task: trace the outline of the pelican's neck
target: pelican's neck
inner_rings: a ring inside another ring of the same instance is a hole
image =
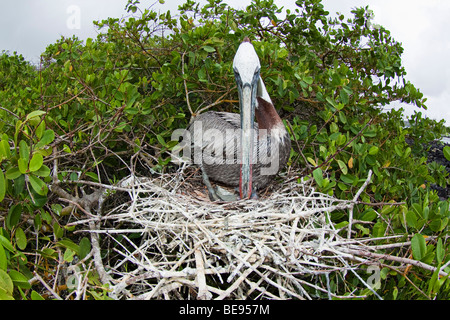
[[[269,131],[276,128],[283,128],[284,130],[284,125],[282,121],[272,103],[267,101],[261,97],[257,97],[258,105],[255,111],[255,113],[259,129],[266,129]]]

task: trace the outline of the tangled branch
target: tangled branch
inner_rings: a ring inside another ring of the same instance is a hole
[[[396,259],[388,254],[377,252],[381,249],[369,242],[391,238],[363,239],[354,239],[342,236],[329,222],[329,215],[335,211],[351,211],[358,202],[358,197],[370,182],[370,175],[353,200],[344,201],[316,192],[310,182],[292,182],[284,185],[268,197],[257,201],[242,201],[218,204],[210,202],[199,190],[191,185],[184,168],[178,172],[172,175],[166,174],[156,178],[139,178],[131,176],[120,183],[117,190],[126,191],[131,201],[116,206],[97,218],[96,228],[92,228],[92,218],[76,221],[76,225],[85,225],[89,227],[76,232],[86,232],[113,241],[115,254],[101,261],[111,285],[111,296],[118,299],[237,299],[256,298],[279,299],[313,299],[312,289],[330,297],[337,297],[326,284],[318,280],[323,276],[328,279],[331,275],[352,272],[364,265],[378,264],[380,259],[406,264],[412,262]],[[418,262],[414,266],[430,270],[435,268]],[[135,242],[133,234],[139,234],[139,241]],[[375,292],[363,279],[362,283]]]

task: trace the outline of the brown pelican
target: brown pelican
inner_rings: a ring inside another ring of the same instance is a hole
[[[188,129],[190,134],[192,150],[194,154],[194,162],[200,165],[203,175],[203,179],[208,188],[212,200],[225,200],[211,186],[210,179],[230,186],[239,187],[240,199],[256,197],[256,190],[266,186],[271,179],[285,166],[289,157],[291,144],[289,135],[269,96],[260,74],[260,62],[256,52],[249,39],[245,38],[238,48],[233,61],[233,68],[237,85],[240,103],[240,114],[223,112],[207,112],[197,116]],[[256,116],[257,123],[253,120]]]

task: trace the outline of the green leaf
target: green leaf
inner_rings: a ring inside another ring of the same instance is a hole
[[[422,211],[422,217],[426,220],[428,219],[429,213],[429,207],[427,206],[425,206]]]
[[[139,109],[137,108],[133,108],[127,104],[127,107],[125,109],[126,113],[134,115],[139,113]]]
[[[395,287],[394,286],[392,294],[393,296],[393,300],[396,300],[398,295],[398,289],[399,288]]]
[[[158,141],[162,146],[167,147],[166,142],[165,144],[164,138],[160,135],[158,135],[156,136]]]
[[[340,190],[345,191],[349,190],[348,189],[348,187],[344,184],[340,182],[338,182],[338,186]]]
[[[7,260],[8,262],[6,255],[5,249],[3,247],[1,243],[0,244],[0,270],[2,270],[6,271],[7,269]]]
[[[45,248],[41,251],[39,250],[36,251],[44,257],[51,259],[58,259],[58,253],[57,251],[50,248]]]
[[[410,157],[409,156],[411,153],[412,149],[409,147],[407,148],[406,149],[403,155],[404,158]]]
[[[61,215],[61,212],[63,208],[60,204],[52,204],[51,207],[52,211],[59,216]]]
[[[65,144],[64,143],[63,150],[63,151],[70,154],[71,153],[72,153],[71,149]]]
[[[22,175],[18,167],[15,167],[8,169],[5,174],[6,178],[6,179],[10,180],[14,180],[18,178],[18,177]]]
[[[343,221],[339,223],[337,223],[334,227],[337,229],[341,229],[347,226],[348,225],[348,221]]]
[[[346,106],[342,103],[340,103],[335,106],[337,110],[341,110]]]
[[[46,184],[40,179],[39,178],[32,175],[29,175],[29,180],[34,191],[40,195],[46,195],[48,191],[48,188]]]
[[[417,203],[414,203],[411,205],[412,209],[417,216],[419,217],[423,217],[422,205],[421,207],[421,205]]]
[[[355,228],[360,229],[358,230],[362,231],[363,236],[364,235],[366,235],[370,234],[370,229],[363,226],[364,225],[359,224],[355,224]]]
[[[3,138],[0,142],[0,160],[3,158],[7,159],[10,158],[11,153],[10,152],[10,147],[8,141],[8,140]]]
[[[377,221],[373,227],[372,233],[372,237],[382,237],[385,233],[386,227],[382,222],[378,221],[378,223]]]
[[[7,294],[11,296],[12,296],[13,290],[14,288],[13,283],[9,275],[4,270],[0,269],[0,292],[2,291]]]
[[[42,220],[40,215],[38,214],[36,214],[34,218],[34,224],[35,230],[39,231],[41,229],[42,225]]]
[[[4,249],[6,249],[12,253],[16,253],[14,252],[16,251],[8,239],[2,235],[0,235],[0,245],[2,245]]]
[[[99,182],[99,179],[97,174],[93,172],[86,172],[85,175],[89,177],[95,182]]]
[[[443,153],[445,158],[449,161],[450,161],[450,148],[449,146],[445,146],[443,149]]]
[[[12,230],[18,223],[20,219],[23,210],[23,206],[20,204],[15,204],[17,205],[12,205],[8,211],[8,214],[6,220],[6,226],[8,230]]]
[[[320,187],[322,187],[323,183],[323,173],[321,168],[318,168],[313,171],[313,176],[316,182],[319,186]]]
[[[0,170],[0,202],[2,202],[5,196],[6,192],[6,182],[4,174],[2,170]]]
[[[45,300],[40,294],[33,290],[31,293],[31,295],[30,295],[32,300]]]
[[[339,120],[344,124],[348,123],[347,122],[347,118],[344,112],[339,112]]]
[[[345,176],[348,172],[348,169],[346,164],[342,161],[341,160],[337,160],[338,164],[340,168],[340,169]]]
[[[346,142],[347,139],[345,135],[342,134],[341,133],[336,141],[337,145],[341,146],[342,145]]]
[[[78,181],[78,173],[76,172],[72,172],[69,177],[70,180],[73,181]]]
[[[307,161],[313,165],[313,166],[317,166],[317,164],[315,160],[309,157],[307,157]]]
[[[91,250],[91,245],[90,241],[87,237],[83,237],[80,242],[79,244],[79,248],[78,255],[80,259],[82,259],[86,257],[89,253]]]
[[[331,133],[335,133],[339,132],[339,125],[338,127],[337,123],[334,122],[330,124],[330,131]]]
[[[409,210],[406,214],[406,221],[409,227],[416,228],[417,228],[417,217],[415,213],[411,210]]]
[[[335,132],[328,136],[328,139],[331,141],[336,141],[339,137],[341,134],[339,132]]]
[[[46,195],[44,195],[34,194],[33,197],[32,201],[33,205],[37,207],[37,208],[41,208],[42,207],[47,203],[48,199]]]
[[[375,210],[371,209],[369,209],[362,215],[361,220],[364,221],[373,221],[377,216],[377,214]]]
[[[50,129],[46,129],[48,130],[45,130],[39,142],[35,145],[35,149],[39,149],[49,144],[54,141],[55,136],[54,131]]]
[[[445,256],[445,250],[443,245],[442,240],[443,239],[439,238],[436,245],[436,259],[439,264],[442,263],[443,260]]]
[[[61,238],[64,234],[64,229],[60,227],[58,223],[56,221],[53,225],[53,231],[56,238]]]
[[[51,171],[50,170],[46,165],[42,165],[39,169],[33,172],[33,174],[40,177],[44,177],[44,178],[49,176]]]
[[[336,102],[329,97],[326,97],[326,100],[331,106],[336,107]]]
[[[9,275],[12,280],[14,285],[23,289],[29,289],[31,288],[31,284],[28,282],[28,278],[26,277],[21,273],[15,270],[10,270]]]
[[[203,82],[207,82],[208,81],[206,72],[205,68],[202,68],[198,71],[197,76],[198,74],[199,81]]]
[[[70,263],[71,261],[72,263],[75,253],[75,252],[68,248],[67,248],[64,253],[63,257],[64,261],[66,261]]]
[[[309,85],[311,85],[313,82],[313,77],[309,76],[307,76],[303,78],[303,81]]]
[[[73,67],[70,60],[66,60],[68,61],[65,61],[64,66],[64,70],[67,74],[68,73],[73,69]]]
[[[4,290],[1,287],[0,290],[0,300],[15,300],[12,295],[8,293]]]
[[[26,174],[28,171],[28,160],[24,158],[19,158],[18,161],[18,167],[21,174]]]
[[[343,182],[348,184],[352,184],[356,183],[358,179],[356,179],[358,178],[352,175],[341,175],[340,178]]]
[[[22,228],[21,229],[20,227],[16,229],[15,235],[16,243],[18,247],[20,250],[24,250],[26,248],[27,244],[27,238]]]
[[[45,122],[43,121],[42,120],[38,126],[35,131],[37,139],[41,139],[45,130]]]
[[[40,116],[44,114],[46,114],[46,112],[41,110],[37,110],[32,112],[27,115],[26,120],[27,121],[33,118]]]
[[[439,280],[439,273],[441,266],[439,263],[434,272],[430,280],[428,282],[428,287],[427,294],[430,295],[432,291],[437,292],[440,290],[441,283]]]
[[[384,205],[381,210],[381,214],[384,215],[385,215],[389,214],[395,210],[395,206],[391,205]]]
[[[372,155],[376,155],[379,151],[379,147],[375,146],[372,146],[369,150],[369,154]]]
[[[403,153],[402,151],[398,145],[395,145],[394,148],[395,151],[398,156],[400,157],[404,154]]]
[[[349,96],[346,91],[342,90],[340,92],[340,98],[342,103],[346,105],[349,103]]]
[[[34,154],[30,162],[29,166],[29,170],[32,172],[39,170],[43,164],[43,156],[39,153],[35,153],[37,154]]]
[[[363,134],[365,137],[369,137],[371,138],[376,137],[377,134],[375,130],[373,129],[368,129],[368,130],[363,133]]]
[[[62,246],[66,248],[70,249],[76,253],[78,253],[80,249],[79,245],[76,244],[72,241],[68,239],[64,239],[57,242],[57,245]]]
[[[411,247],[413,255],[413,256],[416,260],[420,260],[425,256],[426,252],[426,242],[424,237],[420,234],[415,234],[411,240]]]
[[[29,147],[27,143],[25,141],[21,140],[19,143],[19,157],[25,160],[27,164],[28,164],[30,153]]]
[[[205,46],[203,46],[202,49],[209,53],[215,52],[216,50],[215,48],[207,45]]]
[[[447,217],[441,218],[442,217],[437,217],[437,218],[430,222],[429,226],[431,230],[435,232],[439,232],[443,230],[447,225],[448,223],[448,219]]]
[[[14,142],[17,146],[18,136],[20,133],[22,129],[23,122],[21,120],[17,120],[16,125],[15,123],[15,127]]]

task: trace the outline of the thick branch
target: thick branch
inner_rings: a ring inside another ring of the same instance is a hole
[[[342,248],[344,252],[348,253],[353,255],[366,257],[370,258],[381,259],[398,262],[405,264],[409,264],[429,271],[436,272],[437,268],[427,264],[420,261],[414,260],[412,259],[399,257],[386,254],[381,254],[368,251],[364,250],[359,250],[344,248]],[[440,268],[439,275],[445,277],[449,277],[449,274],[441,270],[444,268]]]

